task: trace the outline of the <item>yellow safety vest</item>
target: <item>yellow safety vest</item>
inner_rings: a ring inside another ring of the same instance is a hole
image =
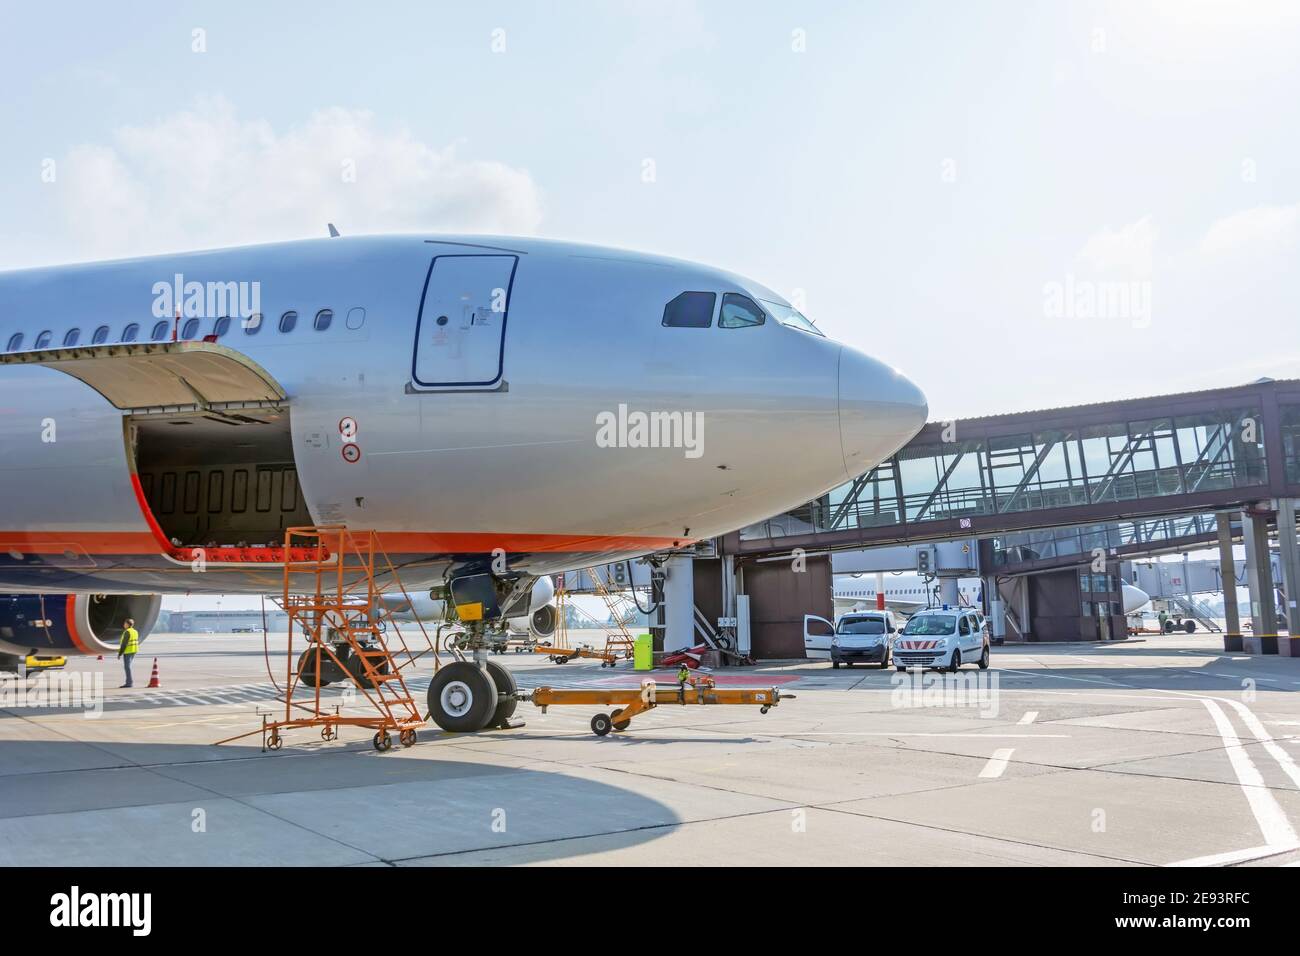
[[[138,631],[134,628],[126,628],[123,634],[122,651],[123,654],[133,654],[137,653],[139,640]]]

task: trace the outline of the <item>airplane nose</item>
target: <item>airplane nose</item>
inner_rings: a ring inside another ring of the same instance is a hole
[[[839,419],[842,450],[846,470],[850,478],[861,475],[893,453],[915,435],[926,422],[928,406],[925,396],[915,384],[896,370],[871,357],[842,345],[839,362]]]

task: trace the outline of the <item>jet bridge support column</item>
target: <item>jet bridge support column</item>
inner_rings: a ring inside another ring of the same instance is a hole
[[[1234,512],[1218,512],[1216,518],[1220,567],[1220,580],[1223,590],[1225,622],[1224,647],[1225,652],[1239,652],[1243,650],[1243,644],[1236,587],[1236,574],[1231,526]]]
[[[1242,525],[1246,554],[1246,566],[1249,590],[1252,636],[1243,642],[1248,653],[1276,653],[1276,625],[1275,602],[1268,542],[1268,520],[1267,515],[1243,512]]]
[[[666,562],[666,576],[664,589],[665,623],[664,650],[670,652],[692,647],[695,643],[694,559],[688,555],[674,555]]]
[[[1300,595],[1300,547],[1297,542],[1296,529],[1296,504],[1294,499],[1284,498],[1277,501],[1277,525],[1280,550],[1279,556],[1286,596],[1285,605],[1287,620],[1279,623],[1279,627],[1285,625],[1288,636],[1285,640],[1279,639],[1279,652],[1288,656],[1300,655],[1300,641],[1295,641],[1296,647],[1291,646],[1297,632],[1292,623],[1300,613],[1296,603]]]

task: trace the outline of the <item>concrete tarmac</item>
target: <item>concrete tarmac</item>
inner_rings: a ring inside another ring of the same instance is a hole
[[[136,688],[122,691],[117,661],[71,660],[65,675],[91,687],[92,699],[42,700],[36,692],[49,677],[0,679],[0,863],[7,865],[275,865],[686,864],[1045,865],[1274,865],[1300,862],[1300,660],[1224,654],[1219,637],[1177,635],[1115,645],[1034,645],[995,649],[990,670],[926,676],[808,662],[720,671],[726,678],[798,694],[763,716],[754,707],[662,707],[635,720],[628,732],[597,739],[587,725],[596,708],[518,708],[526,728],[452,736],[429,724],[414,747],[377,754],[366,731],[345,728],[339,741],[323,742],[315,730],[290,731],[280,752],[261,752],[259,735],[217,747],[213,741],[260,727],[260,710],[283,714],[257,635],[152,635],[136,660]],[[637,686],[643,674],[578,661],[557,666],[538,655],[497,656],[524,686]],[[331,687],[325,695],[349,714],[367,713],[365,699]],[[422,661],[409,680],[422,702],[431,670]],[[157,655],[163,687],[144,688]],[[285,659],[273,656],[275,681],[284,682]]]

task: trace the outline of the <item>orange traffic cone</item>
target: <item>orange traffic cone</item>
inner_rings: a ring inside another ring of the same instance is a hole
[[[147,686],[149,688],[160,688],[159,671],[158,664],[158,660],[155,656],[153,663],[153,666],[150,680]]]
[[[97,661],[103,661],[104,659],[102,654],[101,654],[97,656]]]

